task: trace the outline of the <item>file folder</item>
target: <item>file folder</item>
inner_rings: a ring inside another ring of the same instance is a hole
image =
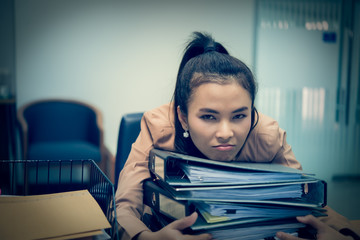
[[[74,191],[40,195],[18,196],[0,196],[0,239],[12,239],[16,240],[31,239],[74,239],[80,237],[89,237],[101,234],[104,236],[108,234],[103,234],[102,229],[110,228],[111,226],[98,204],[88,190]]]

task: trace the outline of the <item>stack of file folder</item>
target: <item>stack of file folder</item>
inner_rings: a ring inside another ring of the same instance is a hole
[[[177,219],[190,215],[194,210],[200,214],[196,223],[187,230],[193,233],[207,232],[212,234],[215,239],[263,239],[274,236],[278,231],[282,231],[297,235],[305,229],[305,225],[296,221],[295,217],[310,214],[317,216],[325,216],[323,208],[326,204],[326,182],[302,171],[277,164],[238,162],[233,161],[229,162],[209,160],[157,149],[151,149],[149,160],[149,167],[152,177],[144,182],[144,203],[152,208],[153,214],[162,227]]]

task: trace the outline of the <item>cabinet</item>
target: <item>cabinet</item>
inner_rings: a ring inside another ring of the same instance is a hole
[[[2,0],[0,3],[0,14],[1,18],[0,25],[0,99],[0,160],[16,159],[16,117],[15,84],[15,74],[16,70],[15,65],[15,15],[14,0]]]
[[[0,160],[14,159],[16,155],[16,112],[15,99],[2,99],[0,102]]]

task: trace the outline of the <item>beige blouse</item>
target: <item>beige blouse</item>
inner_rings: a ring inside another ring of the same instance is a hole
[[[169,103],[144,113],[141,123],[141,131],[136,141],[133,145],[126,163],[119,177],[118,188],[116,192],[116,206],[117,220],[121,228],[120,230],[124,239],[130,239],[143,231],[148,229],[140,219],[144,211],[142,185],[143,180],[150,177],[148,166],[149,151],[153,148],[159,148],[167,150],[174,150],[174,138],[175,134],[174,123],[173,104]],[[268,162],[280,164],[294,168],[301,169],[301,165],[296,159],[291,149],[290,145],[286,143],[286,135],[285,131],[281,129],[276,121],[269,117],[259,113],[258,123],[249,136],[237,160],[237,161],[256,162]]]

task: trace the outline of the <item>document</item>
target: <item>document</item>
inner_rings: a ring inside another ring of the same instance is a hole
[[[262,204],[242,204],[230,203],[208,202],[204,202],[198,201],[193,203],[204,218],[208,223],[212,223],[216,222],[227,221],[237,219],[262,218],[273,218],[277,219],[284,218],[289,218],[299,216],[304,216],[309,214],[322,215],[321,212],[324,211],[320,208],[291,207],[278,206],[274,205]]]
[[[278,231],[282,231],[297,236],[297,231],[305,226],[304,224],[300,223],[289,223],[283,222],[285,223],[276,223],[253,226],[239,227],[234,226],[230,229],[215,229],[207,231],[209,233],[213,236],[214,239],[231,240],[247,240],[262,239],[271,238],[275,236]]]
[[[223,189],[203,190],[192,190],[183,193],[190,198],[199,199],[212,199],[231,200],[236,199],[240,201],[243,200],[260,200],[283,199],[292,199],[301,198],[303,192],[301,184],[289,184],[291,185],[275,186],[264,187],[242,188]]]
[[[189,179],[191,183],[229,183],[248,184],[252,184],[270,182],[276,182],[298,180],[302,179],[302,175],[299,173],[279,173],[275,172],[253,171],[243,171],[220,168],[208,167],[204,166],[192,165],[184,162],[180,162],[179,166],[184,172]]]

